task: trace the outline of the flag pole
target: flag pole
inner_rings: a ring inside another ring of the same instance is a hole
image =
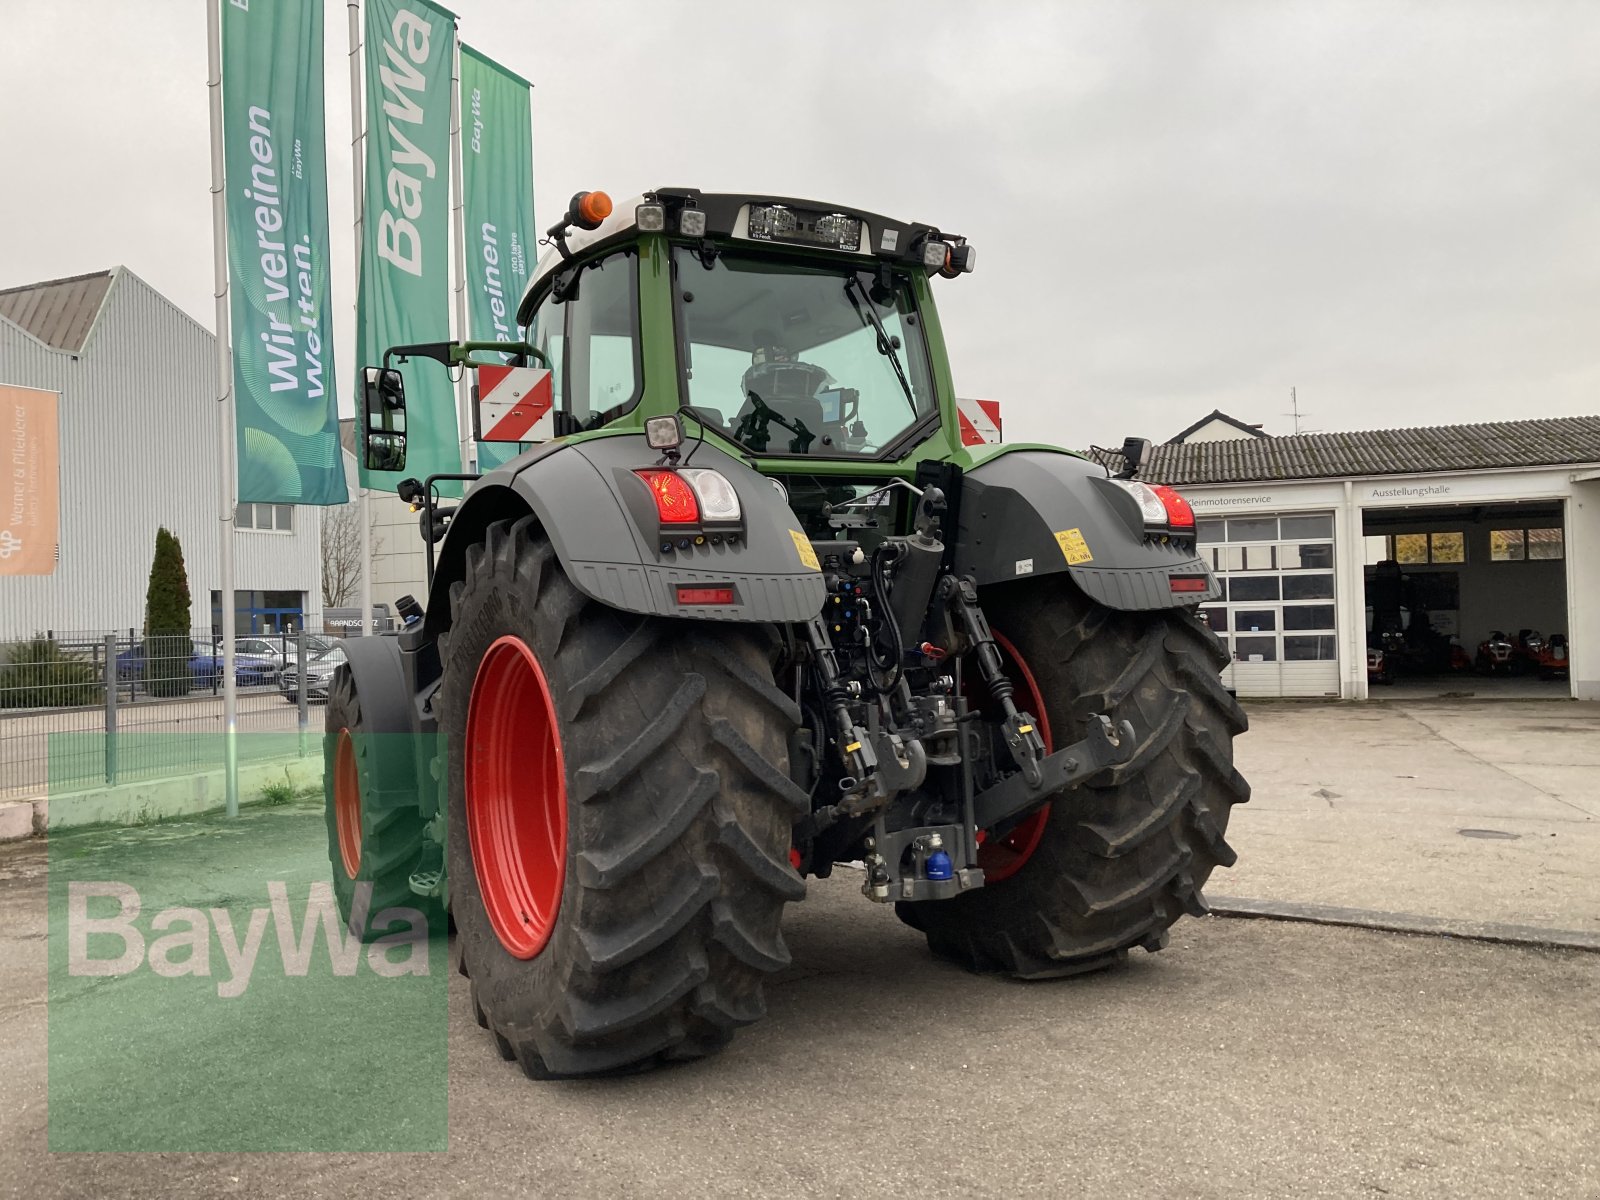
[[[364,128],[361,82],[361,24],[359,0],[347,0],[351,101],[355,274],[357,289],[356,312],[359,321],[359,296],[364,218],[364,163],[362,151]],[[359,598],[361,609],[359,625],[361,637],[372,633],[373,596],[372,591],[372,556],[369,488],[360,485],[358,464],[358,510],[361,575]],[[359,457],[363,443],[361,398],[356,397],[357,453]],[[357,352],[352,356],[359,372],[365,367],[360,361],[361,331],[357,326],[355,341]]]
[[[225,181],[221,80],[221,0],[207,0],[209,122],[218,398],[217,417],[219,482],[218,488],[220,580],[219,603],[222,629],[225,810],[229,818],[238,816],[237,692],[235,670],[235,610],[233,544],[235,451],[233,438]]]
[[[468,340],[465,266],[466,244],[464,217],[462,122],[460,86],[461,76],[461,61],[459,27],[454,25],[451,101],[451,157],[454,203],[452,214],[455,242],[455,269],[456,335],[459,340]],[[473,428],[471,408],[471,386],[467,370],[462,369],[457,380],[458,430],[461,471],[469,474],[473,469]]]

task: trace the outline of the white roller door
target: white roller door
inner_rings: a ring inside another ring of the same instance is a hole
[[[1225,683],[1243,696],[1279,697],[1339,695],[1339,682],[1333,513],[1315,512],[1202,519],[1198,524],[1200,548],[1216,570],[1225,594],[1201,609],[1202,614],[1229,650],[1231,662],[1222,675]]]

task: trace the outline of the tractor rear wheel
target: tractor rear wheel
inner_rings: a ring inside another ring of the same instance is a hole
[[[763,978],[790,962],[779,927],[784,903],[802,898],[805,886],[788,861],[792,823],[808,797],[787,775],[787,737],[801,720],[797,707],[773,682],[770,632],[752,626],[681,621],[621,612],[589,599],[573,585],[532,517],[494,524],[467,553],[465,577],[451,587],[451,627],[444,646],[440,720],[447,734],[452,913],[475,1012],[502,1052],[535,1078],[609,1073],[702,1056],[722,1048],[736,1027],[764,1015]]]
[[[429,922],[441,916],[437,901],[414,894],[408,881],[422,854],[425,823],[415,805],[377,805],[373,800],[383,782],[410,776],[404,735],[375,733],[367,728],[355,682],[348,665],[339,667],[331,683],[325,721],[324,752],[325,815],[334,894],[343,921],[352,934],[367,940],[393,931],[377,924],[376,917],[391,908],[412,909]],[[371,885],[370,898],[363,911],[354,904],[362,885]]]
[[[934,952],[974,970],[1004,971],[1026,979],[1070,975],[1114,965],[1135,945],[1154,952],[1166,944],[1167,930],[1182,914],[1205,914],[1201,890],[1214,867],[1236,861],[1224,837],[1231,805],[1248,800],[1249,787],[1232,765],[1232,739],[1248,726],[1243,711],[1217,678],[1226,657],[1214,636],[1187,610],[1121,613],[1098,605],[1064,580],[1037,580],[990,589],[982,599],[1014,681],[1016,703],[1041,718],[1041,731],[1057,749],[1077,739],[1096,713],[1132,721],[1139,741],[1133,758],[1053,797],[1049,807],[979,848],[987,882],[982,889],[945,901],[897,904],[900,919],[925,933]]]

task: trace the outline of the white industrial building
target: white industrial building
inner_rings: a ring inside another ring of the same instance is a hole
[[[46,576],[0,576],[0,640],[25,637],[39,631],[110,631],[142,628],[145,597],[157,528],[164,525],[181,539],[197,627],[220,627],[219,460],[215,336],[123,266],[111,270],[0,291],[0,383],[58,393],[60,525],[55,572]],[[285,505],[241,505],[235,535],[235,599],[239,633],[264,632],[321,621],[320,509]]]
[[[1224,679],[1243,696],[1368,697],[1368,584],[1379,561],[1397,562],[1414,609],[1442,639],[1454,639],[1469,659],[1492,631],[1536,630],[1569,638],[1567,675],[1530,670],[1522,686],[1538,694],[1600,700],[1600,417],[1577,417],[1393,430],[1274,437],[1215,412],[1173,442],[1156,447],[1140,478],[1177,487],[1195,507],[1201,551],[1216,569],[1226,594],[1202,611],[1231,654]],[[1481,686],[1471,674],[1439,673],[1441,693]]]

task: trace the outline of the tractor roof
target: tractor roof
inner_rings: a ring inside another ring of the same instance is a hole
[[[791,237],[757,238],[749,230],[751,209],[782,209],[799,216],[801,225],[822,215],[860,222],[859,248],[852,254],[864,262],[891,261],[906,265],[922,265],[923,244],[930,239],[961,245],[966,239],[943,234],[934,226],[899,220],[853,208],[804,199],[740,193],[704,193],[690,188],[662,188],[616,203],[611,214],[593,231],[570,226],[566,234],[567,251],[573,256],[603,243],[630,241],[638,232],[638,209],[644,205],[661,205],[666,211],[667,232],[677,232],[680,213],[686,209],[699,209],[705,212],[705,236],[748,240],[754,245],[781,248],[783,243],[800,248],[829,248],[844,254],[852,251],[823,244],[802,232]],[[526,322],[531,294],[565,259],[554,245],[539,259],[518,319]]]

